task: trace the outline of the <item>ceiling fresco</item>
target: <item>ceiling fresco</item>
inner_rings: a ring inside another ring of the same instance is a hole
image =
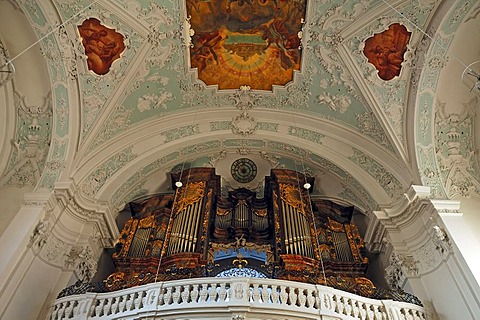
[[[404,55],[407,49],[407,45],[410,38],[411,32],[408,32],[405,26],[398,24],[391,24],[388,29],[381,33],[378,33],[365,41],[364,53],[370,63],[372,63],[378,71],[378,76],[383,80],[389,81],[400,74],[402,63],[404,60]]]
[[[441,103],[435,99],[435,91],[440,71],[447,62],[444,53],[465,17],[479,5],[469,1],[464,4],[449,2],[441,8],[441,1],[431,0],[398,1],[401,16],[382,1],[311,1],[229,0],[195,1],[132,0],[102,1],[46,0],[19,4],[39,38],[43,37],[42,54],[47,64],[51,83],[50,104],[44,106],[45,115],[33,115],[18,127],[18,143],[7,167],[10,173],[31,154],[35,140],[42,148],[33,159],[43,171],[35,169],[37,188],[52,190],[58,180],[72,179],[87,198],[113,197],[118,205],[131,194],[144,193],[143,184],[151,175],[168,170],[183,162],[210,163],[208,152],[248,155],[263,150],[288,168],[303,161],[313,174],[330,171],[343,187],[336,196],[351,199],[365,208],[374,209],[379,201],[393,201],[414,182],[433,186],[435,197],[477,193],[478,166],[465,165],[472,161],[473,143],[455,149],[455,142],[474,139],[472,112],[439,112]],[[439,29],[438,42],[443,46],[434,46],[411,22],[434,33]],[[371,194],[361,185],[364,181],[376,182]],[[469,182],[466,190],[455,187],[462,179]],[[454,171],[449,170],[456,157],[462,159]],[[70,21],[53,32],[59,21]],[[440,20],[436,15],[439,9],[444,10]],[[453,113],[460,120],[451,122]]]
[[[293,80],[293,72],[300,69],[301,52],[300,47],[300,40],[302,25],[305,18],[306,1],[247,0],[222,0],[208,1],[188,0],[186,4],[189,21],[193,35],[191,40],[190,57],[191,67],[197,69],[199,79],[208,85],[218,85],[218,89],[237,89],[244,84],[256,90],[272,90],[272,85],[284,85]]]
[[[103,26],[98,19],[91,18],[84,21],[78,28],[80,34],[87,58],[88,69],[99,75],[107,74],[113,62],[119,58],[125,48],[124,40],[124,36],[112,29]]]

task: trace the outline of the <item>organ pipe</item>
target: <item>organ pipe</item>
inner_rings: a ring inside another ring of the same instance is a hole
[[[131,244],[128,254],[129,257],[139,257],[144,256],[147,244],[150,236],[151,230],[151,228],[140,228],[136,230],[135,235]]]
[[[303,213],[299,212],[297,208],[293,207],[284,201],[282,199],[282,214],[286,253],[289,254],[297,254],[314,258],[313,251],[314,253],[312,242],[311,243],[310,230],[307,220]]]
[[[203,206],[203,198],[202,200],[189,205],[180,212],[178,213],[173,222],[171,237],[167,251],[167,255],[170,255],[181,252],[195,252],[195,247],[198,237],[197,238],[198,227]]]

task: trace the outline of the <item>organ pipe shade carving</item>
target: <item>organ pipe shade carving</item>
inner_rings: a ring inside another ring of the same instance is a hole
[[[306,192],[299,188],[300,183],[299,185],[280,184],[280,192],[282,200],[298,210],[298,212],[305,214],[310,214],[309,206],[310,207],[308,202],[309,198]]]
[[[182,188],[178,189],[178,193],[176,202],[174,206],[174,214],[178,214],[181,210],[182,211],[188,206],[192,204],[201,200],[204,196],[206,182],[202,181],[198,182],[191,182]]]

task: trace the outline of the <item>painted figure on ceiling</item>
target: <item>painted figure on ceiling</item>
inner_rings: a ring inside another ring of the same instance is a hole
[[[114,30],[101,25],[100,21],[94,18],[91,18],[84,21],[78,28],[87,57],[88,69],[99,75],[103,75],[108,73],[113,62],[118,59],[125,48],[124,40],[124,36]]]
[[[190,60],[192,68],[197,68],[198,78],[208,85],[218,85],[219,89],[237,89],[242,85],[249,85],[252,89],[265,90],[271,90],[273,85],[284,85],[293,79],[293,71],[300,69],[301,56],[299,32],[301,31],[305,12],[306,0],[187,0],[186,5],[191,27],[195,32],[192,38],[193,46],[190,50]]]
[[[398,24],[394,24],[389,27],[389,29],[366,40],[364,49],[364,53],[370,63],[374,65],[378,71],[378,74],[380,78],[387,81],[392,79],[400,74],[401,67],[410,37],[411,33],[402,25]]]

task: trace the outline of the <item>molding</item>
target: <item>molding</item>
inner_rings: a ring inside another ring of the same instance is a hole
[[[84,197],[75,183],[70,181],[71,182],[57,182],[55,185],[54,195],[62,209],[72,215],[72,217],[87,224],[93,224],[93,230],[92,239],[100,242],[103,247],[112,247],[115,240],[119,233],[114,218],[115,214],[115,210],[106,203],[101,203],[97,201],[91,201]]]
[[[412,185],[403,198],[389,207],[374,213],[385,228],[386,234],[393,249],[389,259],[389,265],[386,269],[387,282],[393,287],[402,287],[408,277],[419,277],[434,271],[453,254],[452,244],[443,226],[438,224],[437,217],[445,212],[450,215],[452,211],[458,212],[459,201],[441,200],[430,200],[430,187]],[[367,234],[371,240],[374,227],[372,227],[372,231]]]

